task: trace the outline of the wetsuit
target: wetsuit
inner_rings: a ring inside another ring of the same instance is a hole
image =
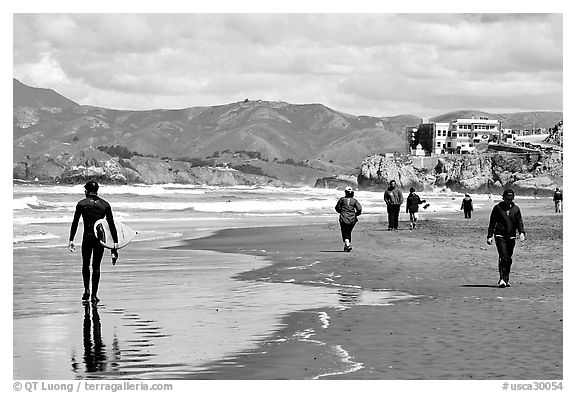
[[[92,255],[92,291],[94,296],[96,295],[100,277],[100,266],[102,257],[104,252],[104,248],[94,233],[94,228],[95,222],[102,218],[106,218],[110,228],[111,233],[114,243],[118,243],[117,231],[114,222],[111,207],[107,202],[96,195],[90,195],[78,202],[71,227],[69,239],[72,242],[76,233],[80,217],[82,217],[84,224],[84,228],[82,244],[82,256],[83,262],[82,273],[85,291],[89,292],[90,274],[90,259]]]

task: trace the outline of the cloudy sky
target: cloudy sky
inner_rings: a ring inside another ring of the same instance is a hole
[[[13,18],[13,76],[28,85],[53,89],[78,103],[109,108],[141,110],[162,108],[173,109],[224,104],[249,98],[294,103],[320,103],[337,110],[356,115],[389,116],[399,114],[413,114],[426,117],[461,109],[474,109],[497,113],[538,110],[563,111],[563,15],[557,14],[386,14],[382,13],[290,14],[15,14]]]

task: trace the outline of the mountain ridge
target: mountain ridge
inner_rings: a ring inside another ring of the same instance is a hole
[[[339,175],[352,175],[357,173],[364,158],[371,155],[391,153],[403,153],[405,149],[404,128],[418,126],[423,120],[418,116],[406,114],[388,117],[358,116],[344,113],[319,104],[292,104],[280,101],[247,100],[214,106],[192,107],[181,109],[155,109],[143,111],[111,109],[87,105],[80,105],[52,90],[30,87],[14,79],[13,132],[13,173],[15,178],[61,179],[73,167],[89,167],[93,164],[103,165],[113,159],[128,166],[122,169],[135,181],[153,181],[132,172],[130,166],[138,165],[147,173],[152,173],[153,169],[143,169],[147,165],[154,167],[152,160],[210,163],[216,166],[230,166],[291,184],[296,180],[298,184],[311,185],[318,178]],[[122,157],[103,153],[119,150],[127,153]],[[149,157],[137,162],[128,162],[133,157]],[[442,116],[459,116],[463,111],[456,111]],[[181,174],[184,170],[179,163],[174,169]],[[517,117],[536,116],[530,112]],[[554,112],[556,117],[562,118],[562,113]]]
[[[49,145],[56,143],[65,143],[86,148],[102,146],[120,145],[140,154],[174,158],[181,157],[191,157],[204,158],[222,150],[241,151],[258,151],[267,159],[321,160],[323,156],[338,160],[338,154],[326,150],[326,146],[339,146],[338,140],[355,133],[363,133],[367,130],[380,130],[386,137],[386,145],[369,145],[369,153],[403,151],[404,145],[402,131],[406,125],[416,125],[422,120],[415,116],[404,116],[381,118],[346,114],[318,104],[291,104],[283,102],[245,101],[209,107],[193,107],[177,110],[160,109],[144,111],[129,111],[74,104],[63,100],[59,94],[50,90],[37,91],[15,83],[14,130],[14,157],[22,157],[23,153],[30,154],[50,154]],[[366,152],[354,157],[360,163]],[[52,93],[55,98],[47,100],[46,93]],[[22,89],[25,93],[36,92],[39,97],[29,94],[21,94]],[[24,103],[22,97],[29,98],[30,104]],[[53,106],[62,101],[62,107]]]

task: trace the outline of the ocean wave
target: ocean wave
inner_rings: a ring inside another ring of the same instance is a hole
[[[136,184],[132,185],[100,185],[99,194],[106,195],[120,195],[124,194],[141,195],[161,195],[178,193],[189,194],[195,194],[200,195],[205,193],[201,186],[168,184],[158,185],[143,185]],[[84,187],[82,184],[72,185],[42,185],[27,183],[19,183],[14,185],[16,189],[30,193],[45,194],[84,195]]]
[[[141,202],[135,203],[131,201],[120,201],[112,203],[114,211],[122,210],[129,211],[178,211],[191,210],[196,212],[213,213],[287,213],[310,214],[311,212],[328,211],[332,212],[336,203],[335,199],[317,199],[313,200],[293,199],[270,199],[266,200],[258,199],[250,199],[234,200],[230,199],[227,201],[205,202],[191,201],[159,201]]]
[[[333,200],[320,199],[312,201],[307,201],[299,199],[284,199],[282,200],[250,200],[223,202],[201,203],[195,203],[191,206],[196,211],[217,213],[218,212],[249,213],[256,212],[296,212],[301,214],[303,211],[308,212],[318,210],[333,209],[335,204]]]
[[[49,203],[40,199],[36,196],[28,196],[23,198],[13,199],[13,210],[32,209],[47,209],[55,206],[49,204]]]
[[[183,234],[178,232],[173,232],[159,233],[156,231],[138,231],[138,235],[134,238],[133,242],[143,242],[163,240],[179,238],[183,236]]]
[[[32,233],[15,233],[13,236],[13,243],[21,243],[32,242],[36,241],[52,239],[57,239],[61,237],[51,233],[43,231],[39,231]]]
[[[73,217],[73,210],[68,214],[64,215],[60,213],[55,213],[54,211],[48,210],[46,215],[39,216],[29,215],[14,215],[13,220],[13,225],[45,224],[72,223]],[[120,212],[114,211],[114,215],[115,219],[124,220],[131,215],[125,212]]]

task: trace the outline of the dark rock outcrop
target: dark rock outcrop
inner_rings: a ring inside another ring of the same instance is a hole
[[[361,168],[361,172],[358,178],[358,185],[360,189],[371,190],[383,190],[387,188],[390,181],[395,180],[398,186],[403,189],[407,189],[414,187],[419,190],[425,187],[418,170],[409,161],[391,158],[387,158],[378,155],[374,156],[366,157],[363,162]]]
[[[86,151],[84,150],[76,154],[67,154],[54,157],[43,156],[30,158],[14,163],[13,168],[13,178],[23,180],[37,180],[45,182],[76,183],[82,183],[89,179],[98,181],[102,183],[125,184],[139,183],[144,184],[178,183],[185,184],[197,184],[219,186],[250,185],[263,185],[284,186],[281,181],[265,176],[245,173],[231,168],[213,167],[195,167],[184,161],[161,159],[135,156],[129,159],[122,159],[110,156],[98,150]]]
[[[417,169],[412,162],[378,156],[370,156],[364,160],[358,180],[359,188],[369,190],[384,190],[390,180],[395,180],[400,188],[407,190],[411,187],[421,190],[432,190],[436,188],[448,188],[454,191],[482,193],[498,193],[505,188],[512,188],[520,195],[531,195],[535,192],[542,191],[553,191],[556,186],[561,186],[563,182],[563,160],[543,153],[538,156],[530,155],[504,154],[480,154],[443,156],[436,158],[427,158],[437,161],[433,169]]]
[[[314,186],[316,188],[343,189],[349,186],[355,189],[358,189],[357,177],[352,175],[336,175],[338,176],[325,177],[317,180]]]

